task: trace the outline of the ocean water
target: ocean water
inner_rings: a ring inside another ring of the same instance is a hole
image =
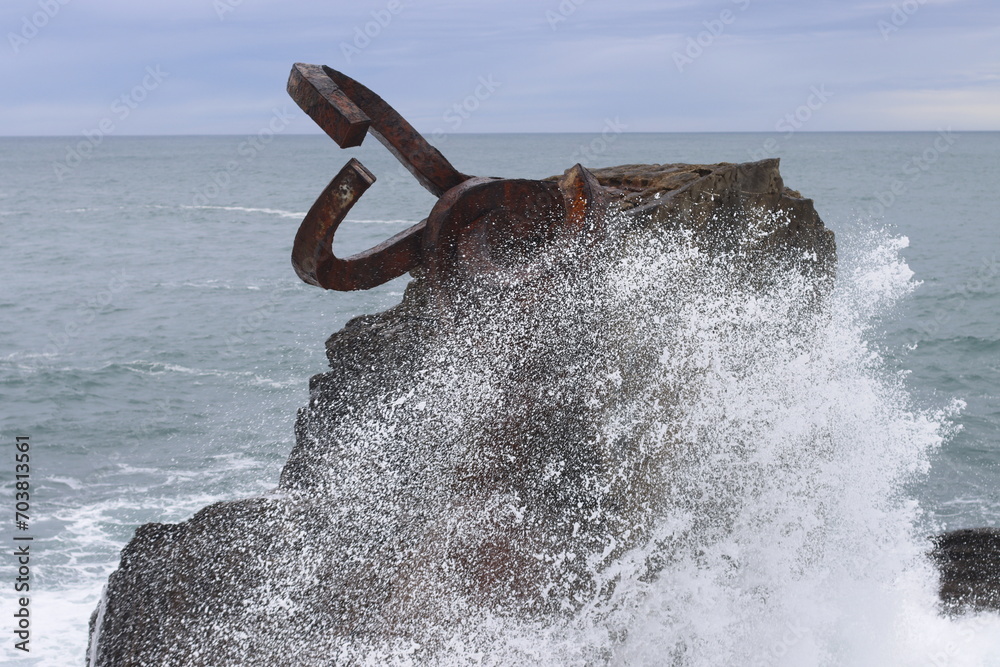
[[[142,523],[183,521],[208,503],[263,493],[274,487],[293,440],[294,411],[307,402],[308,377],[325,369],[324,339],[354,315],[381,310],[399,301],[405,278],[363,293],[329,293],[299,282],[289,264],[290,245],[305,210],[349,156],[358,156],[379,179],[352,212],[337,238],[341,255],[369,247],[424,217],[434,202],[376,141],[344,152],[323,136],[278,136],[265,143],[246,137],[109,138],[76,160],[77,138],[0,138],[1,313],[0,430],[12,476],[14,437],[28,435],[32,446],[32,652],[22,656],[7,638],[1,656],[11,664],[83,664],[88,620],[122,548]],[[886,409],[830,412],[856,425],[855,450],[843,443],[818,472],[805,459],[788,469],[851,491],[858,524],[843,540],[879,537],[876,528],[886,523],[887,559],[864,576],[837,575],[843,599],[817,598],[818,578],[804,577],[780,591],[784,607],[755,608],[732,596],[716,567],[678,568],[630,607],[646,612],[626,622],[632,631],[620,664],[726,664],[747,647],[713,616],[751,614],[764,619],[764,648],[751,654],[769,664],[999,664],[1000,626],[992,616],[946,622],[929,606],[928,575],[906,566],[922,535],[946,529],[1000,524],[1000,216],[995,186],[1000,168],[1000,133],[941,133],[753,134],[453,135],[438,145],[460,171],[470,174],[538,178],[558,173],[578,161],[593,167],[627,163],[740,161],[780,156],[785,184],[812,198],[827,225],[837,233],[842,263],[838,280],[839,328],[820,337],[827,355],[843,365],[862,348],[878,360],[858,370],[859,384],[820,383],[814,367],[795,358],[760,373],[763,397],[805,415],[812,408],[791,398],[815,388],[822,406],[869,406],[885,400]],[[864,635],[866,640],[831,650],[815,638],[815,629],[838,623],[802,603],[810,599],[836,604],[862,604],[857,617],[896,638],[880,643],[849,623],[837,636]],[[876,516],[864,493],[886,479],[900,480],[907,502]],[[787,498],[755,496],[755,516],[780,515],[782,525],[806,525]],[[877,576],[897,576],[895,596],[853,595]],[[860,547],[834,541],[809,567],[830,571],[832,557]],[[4,618],[11,618],[14,562],[2,561]],[[782,576],[782,556],[758,547],[764,575]],[[747,539],[715,543],[719,549],[751,549],[758,525],[745,527]],[[823,506],[839,495],[802,490],[798,498]],[[683,624],[670,615],[679,605],[695,610]],[[0,501],[13,508],[13,487],[7,484]],[[15,532],[12,519],[2,526],[6,546]],[[731,400],[724,386],[706,394]],[[842,513],[832,525],[850,524],[851,513]],[[785,384],[802,391],[792,394],[772,389]]]

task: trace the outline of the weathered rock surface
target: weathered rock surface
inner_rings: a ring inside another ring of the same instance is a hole
[[[754,230],[759,242],[753,250],[771,262],[783,255],[794,256],[793,249],[814,254],[822,270],[832,273],[837,258],[833,233],[825,227],[810,199],[805,198],[798,192],[784,186],[777,158],[753,163],[700,165],[674,164],[652,165],[625,165],[593,170],[595,176],[625,214],[650,229],[671,229],[679,226],[694,231],[702,243],[726,247],[740,239],[746,225],[751,222],[759,227]]]
[[[448,561],[451,577],[465,578],[472,596],[518,597],[520,583],[544,580],[546,564],[523,556],[532,548],[564,543],[580,529],[560,514],[563,505],[584,501],[569,491],[606,463],[576,444],[588,441],[586,407],[570,393],[547,392],[545,383],[560,376],[556,361],[514,370],[508,414],[485,427],[497,456],[458,475],[453,489],[427,489],[417,482],[400,485],[401,469],[416,480],[433,460],[434,450],[384,451],[385,474],[369,477],[376,490],[336,486],[338,475],[363,457],[349,436],[355,422],[364,421],[369,405],[380,402],[419,368],[437,334],[425,284],[418,278],[411,283],[400,305],[383,313],[355,318],[326,342],[331,369],[310,379],[310,404],[299,411],[295,443],[274,495],[211,505],[180,525],[143,525],[122,553],[121,565],[108,581],[105,597],[92,620],[90,665],[223,665],[330,664],[341,640],[380,630],[403,637],[414,620],[434,614],[439,572],[427,571],[428,564]],[[808,267],[818,285],[828,284],[835,265],[835,243],[808,199],[783,186],[776,159],[747,164],[687,165],[629,165],[593,171],[622,215],[620,233],[638,235],[683,227],[707,250],[726,248],[749,236],[744,269],[750,276],[759,262],[786,262]],[[432,504],[422,502],[433,493],[453,496],[460,510],[476,516],[479,488],[492,488],[522,497],[531,528],[502,526],[474,543],[448,532]],[[580,572],[571,567],[549,583],[550,598],[524,602],[524,608],[540,613],[561,609],[580,584]],[[350,513],[352,494],[368,493],[386,508],[374,518]],[[552,482],[537,469],[555,449],[568,463],[559,482]],[[558,357],[564,351],[542,347],[539,354]],[[587,355],[585,340],[574,354]]]
[[[945,609],[953,613],[968,611],[1000,611],[1000,528],[979,528],[958,530],[943,534],[935,538],[932,556],[938,567],[941,575],[939,594]]]

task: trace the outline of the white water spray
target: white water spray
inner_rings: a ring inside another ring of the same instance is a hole
[[[332,502],[363,518],[373,542],[405,545],[390,575],[396,588],[373,633],[332,643],[341,660],[357,664],[622,665],[1000,665],[1000,619],[987,614],[952,621],[939,615],[920,508],[906,490],[928,472],[930,454],[949,434],[948,418],[958,404],[931,413],[912,406],[901,375],[891,371],[872,341],[879,318],[913,287],[911,273],[897,255],[906,242],[875,231],[860,239],[840,239],[839,275],[831,293],[818,295],[814,276],[801,266],[740,271],[753,238],[729,253],[708,252],[680,232],[628,248],[628,253],[549,276],[531,301],[511,299],[506,292],[469,295],[462,319],[442,334],[415,382],[392,391],[342,433],[343,449],[325,488]],[[371,544],[355,544],[348,555],[362,559]]]

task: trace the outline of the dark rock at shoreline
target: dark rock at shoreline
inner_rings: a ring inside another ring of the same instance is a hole
[[[123,551],[120,567],[109,579],[105,595],[92,620],[90,666],[277,664],[269,658],[280,653],[283,664],[329,664],[340,637],[355,637],[376,629],[404,637],[409,623],[435,613],[434,573],[420,568],[446,557],[471,580],[470,589],[495,587],[497,582],[539,575],[535,561],[520,562],[517,541],[563,540],[554,526],[560,489],[540,486],[531,470],[512,482],[503,477],[512,469],[502,459],[467,474],[451,491],[474,512],[478,486],[511,483],[525,498],[535,529],[499,534],[466,550],[459,539],[442,555],[446,526],[420,503],[421,486],[399,490],[389,474],[371,477],[373,484],[385,483],[381,522],[350,514],[350,494],[358,489],[339,489],[331,500],[329,488],[341,468],[357,463],[345,435],[366,410],[411,376],[434,341],[434,313],[429,310],[427,288],[418,277],[408,287],[401,304],[383,313],[355,318],[326,342],[331,369],[310,379],[310,403],[299,411],[295,429],[296,441],[273,496],[213,504],[179,525],[143,525]],[[805,263],[818,285],[830,284],[836,261],[834,240],[809,201],[783,185],[776,159],[746,164],[684,165],[627,165],[593,171],[621,216],[626,236],[684,228],[707,253],[752,237],[743,269],[750,276],[761,262]],[[584,443],[582,409],[570,396],[563,411],[558,397],[547,404],[529,384],[517,388],[538,411],[505,417],[503,446],[544,448],[557,439]],[[578,481],[602,463],[581,452],[565,478]],[[419,453],[388,451],[386,466],[411,466],[419,475]],[[533,432],[509,433],[512,426],[532,423]],[[566,579],[577,580],[580,572],[570,569]],[[544,366],[537,378],[553,376]]]
[[[793,249],[814,254],[819,269],[831,275],[835,269],[836,249],[833,232],[826,228],[815,209],[812,200],[785,186],[779,170],[779,159],[769,159],[751,163],[626,165],[591,170],[621,212],[651,230],[683,228],[693,231],[698,242],[707,248],[732,248],[729,244],[742,239],[738,231],[750,221],[757,225],[754,252],[771,261],[782,255],[793,256]]]
[[[946,611],[953,613],[968,611],[1000,611],[1000,528],[978,528],[952,531],[933,538],[934,548],[931,555],[940,572],[940,582],[939,595]]]

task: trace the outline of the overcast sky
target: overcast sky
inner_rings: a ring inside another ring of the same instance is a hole
[[[424,132],[600,131],[610,118],[632,131],[774,131],[791,116],[805,130],[1000,130],[1000,0],[618,0],[340,0],[324,2],[253,0],[4,0],[0,14],[4,30],[0,135],[76,135],[113,122],[115,134],[245,134],[265,128],[275,112],[301,114],[283,91],[293,62],[329,64],[371,87]],[[302,116],[289,132],[319,132]]]

